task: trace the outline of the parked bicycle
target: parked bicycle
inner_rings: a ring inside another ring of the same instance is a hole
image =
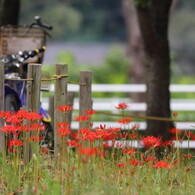
[[[5,82],[5,107],[4,105],[6,111],[17,111],[26,105],[26,81],[16,80],[27,78],[27,69],[29,63],[42,63],[45,50],[46,38],[50,34],[45,30],[51,30],[52,26],[41,22],[41,18],[37,16],[35,18],[35,22],[27,26],[19,27],[9,25],[1,27],[0,32],[0,60],[4,61],[5,67],[5,78],[8,78]],[[44,138],[43,144],[52,149],[53,147],[53,129],[51,123],[51,119],[45,110],[40,106],[40,114],[42,117],[42,121],[46,128],[44,132]],[[9,79],[14,79],[10,81]]]

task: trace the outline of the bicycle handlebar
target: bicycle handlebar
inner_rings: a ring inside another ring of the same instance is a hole
[[[49,30],[52,30],[53,27],[51,27],[53,26],[45,23],[42,23],[41,18],[40,16],[35,16],[35,18],[34,18],[36,22],[35,24],[37,24],[39,26]]]

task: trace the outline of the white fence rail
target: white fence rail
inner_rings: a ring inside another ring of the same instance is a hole
[[[139,103],[132,102],[131,98],[119,98],[116,97],[112,98],[93,98],[93,109],[99,111],[116,111],[115,107],[122,102],[128,103],[129,107],[129,110],[134,111],[146,111],[147,106],[145,102]],[[146,93],[146,85],[142,84],[122,84],[124,85],[118,84],[92,84],[92,93],[99,92],[105,92],[109,93],[111,92],[132,93]],[[195,111],[195,99],[171,99],[170,107],[172,111]],[[170,85],[170,93],[195,93],[195,85],[178,85],[172,84],[174,85]],[[195,123],[189,122],[176,122],[176,128],[184,130],[195,130]],[[101,125],[105,125],[108,127],[121,127],[117,122],[105,121],[99,122],[94,122],[93,127],[97,127]],[[69,84],[68,87],[68,91],[79,92],[79,85]],[[175,146],[179,145],[178,146],[182,148],[188,148],[188,142],[186,141],[181,142],[175,142]],[[48,104],[48,100],[42,97],[42,106],[47,110],[49,106]],[[72,129],[79,129],[79,123],[74,121],[70,124]],[[146,130],[146,122],[139,122],[139,130]],[[130,144],[132,147],[132,143],[136,147],[141,147],[140,142],[138,141],[133,141],[133,143],[126,142],[125,144]],[[79,109],[79,103],[78,98],[74,98],[74,109]],[[131,125],[122,126],[122,128],[122,129],[127,130],[131,128],[137,122],[132,122]],[[189,141],[189,148],[195,148],[195,141]],[[55,86],[51,85],[51,91],[54,91],[54,87]],[[123,144],[125,143],[120,143]]]
[[[115,107],[120,103],[123,102],[128,103],[130,112],[131,111],[146,111],[147,106],[145,102],[139,103],[131,102],[133,101],[129,98],[119,98],[116,97],[112,98],[93,98],[93,109],[99,111],[116,111]],[[142,84],[93,84],[92,87],[92,91],[93,93],[98,92],[105,92],[109,93],[111,92],[134,93],[142,93],[146,92],[146,85]],[[193,99],[171,99],[171,110],[174,111],[195,111],[195,100]],[[195,93],[195,85],[178,85],[172,84],[174,85],[170,85],[170,92],[173,93]],[[195,127],[195,124],[190,122],[179,122],[181,123],[177,123],[177,128],[182,129],[195,130],[194,125]],[[94,126],[98,126],[101,124],[105,124],[109,127],[110,126],[117,126],[117,122],[111,122],[103,121],[101,122],[94,122]],[[79,85],[72,84],[68,84],[68,91],[77,92],[79,92]],[[42,106],[47,110],[49,106],[48,101],[47,99],[43,98],[42,99]],[[79,103],[78,98],[74,98],[74,109],[79,109]],[[144,130],[146,127],[146,123],[144,122],[139,122],[140,128],[140,130]],[[73,121],[71,125],[73,129],[77,129],[78,127],[78,123]],[[54,91],[54,87],[52,84],[51,87],[50,91]],[[124,127],[124,129],[128,129],[130,127]]]
[[[146,85],[144,84],[93,84],[92,87],[92,91],[95,92],[119,92],[134,93],[138,92],[142,93],[146,92]],[[183,85],[171,84],[170,87],[170,91],[173,92],[188,92],[192,93],[195,92],[195,85]],[[77,92],[79,91],[79,86],[74,84],[69,84],[68,87],[68,91]],[[54,91],[54,85],[51,85],[50,91]]]

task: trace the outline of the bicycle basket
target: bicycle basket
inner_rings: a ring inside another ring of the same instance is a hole
[[[2,26],[0,29],[0,56],[6,55],[9,54],[14,54],[20,51],[30,50],[34,50],[40,48],[46,44],[46,37],[44,32],[42,29],[35,27],[30,28],[26,27],[14,26],[7,25],[9,26]],[[39,55],[35,57],[28,60],[28,62],[41,63],[42,63],[44,55],[45,54],[41,53]]]

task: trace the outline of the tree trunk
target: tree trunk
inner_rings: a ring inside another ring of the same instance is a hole
[[[18,23],[20,7],[20,0],[0,0],[0,26],[6,25],[8,24],[13,25],[17,25]]]
[[[123,0],[123,11],[126,24],[127,32],[128,36],[128,46],[127,51],[128,49],[128,55],[130,59],[129,61],[132,63],[129,69],[129,82],[132,83],[145,83],[145,76],[144,69],[145,57],[144,53],[142,37],[141,36],[139,26],[138,24],[136,11],[133,2],[133,0]],[[134,102],[144,102],[145,98],[144,94],[138,93],[132,93],[131,96]]]
[[[147,116],[169,117],[171,116],[170,105],[170,94],[169,90],[170,78],[170,63],[168,35],[168,30],[169,14],[171,6],[172,0],[165,0],[161,1],[151,0],[136,0],[135,3],[141,34],[142,35],[145,52],[145,65],[146,79],[147,91],[146,95],[147,109]],[[172,122],[159,121],[149,120],[147,122],[147,134],[155,136],[162,136],[163,140],[169,139],[169,135],[168,130],[174,126]]]

